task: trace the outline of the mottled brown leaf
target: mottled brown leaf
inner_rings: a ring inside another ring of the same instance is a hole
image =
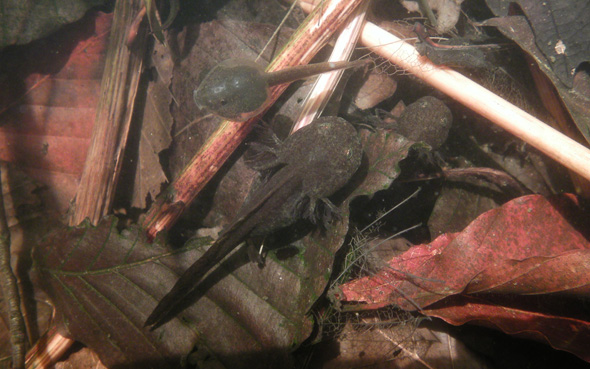
[[[366,170],[366,176],[363,181],[354,191],[354,196],[367,195],[371,195],[377,191],[387,189],[399,174],[400,170],[398,163],[406,157],[410,148],[415,144],[402,136],[388,130],[377,130],[373,134],[363,129],[360,134],[362,139],[367,165]]]

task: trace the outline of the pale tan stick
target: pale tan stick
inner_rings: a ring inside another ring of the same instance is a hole
[[[407,70],[431,85],[530,144],[573,171],[590,181],[590,150],[539,120],[457,72],[446,67],[433,65],[427,58],[420,56],[414,47],[382,29],[374,24],[366,22],[361,38],[362,43],[375,53],[389,60],[393,63]]]
[[[292,129],[293,132],[309,124],[321,114],[330,98],[344,71],[345,70],[338,70],[328,73],[324,73],[317,77],[312,88],[307,97],[296,123]],[[359,6],[351,20],[341,32],[337,39],[333,50],[328,61],[334,61],[349,60],[354,50],[364,24],[368,7],[370,1],[367,0]],[[310,5],[302,4],[302,7]]]

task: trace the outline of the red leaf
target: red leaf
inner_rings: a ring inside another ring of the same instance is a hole
[[[538,336],[547,338],[554,347],[570,350],[581,357],[590,360],[589,354],[569,348],[571,336],[590,337],[590,323],[580,320],[570,321],[562,315],[534,313],[529,309],[520,307],[515,310],[507,307],[497,296],[511,295],[511,302],[532,295],[560,294],[558,296],[586,297],[590,292],[590,243],[572,224],[583,230],[590,229],[587,224],[578,224],[589,220],[573,195],[565,195],[549,199],[536,195],[516,199],[499,208],[486,212],[470,224],[463,232],[442,235],[429,244],[416,246],[388,262],[390,267],[373,276],[362,278],[343,285],[335,296],[343,302],[364,302],[374,306],[395,304],[406,310],[415,310],[422,306],[424,313],[440,317],[454,324],[461,324],[470,320],[484,320],[509,333],[532,331]],[[486,305],[476,304],[472,300],[475,293],[486,298]],[[568,340],[564,341],[564,329],[569,330]],[[556,325],[563,329],[559,331],[552,329]],[[505,316],[512,317],[509,325]]]
[[[522,304],[526,307],[515,306],[514,302],[504,301],[495,296],[491,299],[480,297],[459,295],[448,298],[432,305],[423,311],[427,315],[440,318],[453,325],[459,325],[471,322],[485,326],[499,329],[506,333],[547,343],[555,348],[575,354],[586,361],[590,361],[590,352],[587,347],[590,341],[590,322],[581,319],[558,315],[554,312],[546,313],[535,311],[530,304]]]
[[[67,26],[52,36],[24,46],[3,50],[0,67],[12,71],[0,83],[0,159],[20,164],[26,172],[34,178],[48,184],[53,196],[57,201],[61,210],[65,210],[75,192],[84,163],[95,115],[112,15],[100,13],[91,13],[78,22]]]

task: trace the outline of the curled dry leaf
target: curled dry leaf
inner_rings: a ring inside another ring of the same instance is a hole
[[[480,216],[460,233],[442,235],[429,244],[416,246],[388,262],[389,266],[373,276],[362,278],[343,285],[335,295],[340,302],[361,302],[376,307],[394,304],[408,310],[419,309],[428,314],[431,307],[437,310],[433,314],[458,325],[473,319],[497,326],[509,333],[532,331],[548,340],[552,346],[569,351],[589,361],[587,350],[581,350],[590,337],[590,325],[587,313],[582,312],[582,318],[568,316],[559,312],[544,311],[542,306],[532,306],[526,298],[531,295],[544,295],[549,299],[585,299],[590,291],[590,283],[587,276],[590,272],[590,244],[587,239],[588,217],[574,195],[564,195],[547,199],[537,194],[518,198]],[[473,309],[465,308],[458,313],[463,304],[474,301]],[[511,306],[505,306],[504,296],[510,296]],[[473,317],[462,314],[469,310]],[[555,330],[555,321],[562,330]]]

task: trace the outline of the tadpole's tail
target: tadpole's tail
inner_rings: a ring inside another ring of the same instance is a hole
[[[252,198],[249,203],[242,206],[234,222],[230,224],[217,241],[194,263],[184,272],[168,294],[163,297],[147,319],[144,326],[151,326],[152,330],[161,325],[181,311],[186,304],[186,300],[198,287],[202,279],[215,265],[219,263],[250,234],[253,228],[263,222],[269,211],[259,210],[268,204],[270,199],[276,199],[270,202],[270,208],[275,209],[278,201],[282,201],[283,195],[276,195],[276,191],[284,191],[291,194],[300,183],[292,180],[294,175],[292,170],[287,170],[284,176],[277,172],[260,190],[261,196]]]
[[[266,81],[269,86],[293,82],[297,80],[304,79],[323,73],[341,69],[357,68],[371,63],[371,59],[360,59],[353,61],[347,61],[325,62],[291,67],[268,73],[266,77]]]
[[[183,273],[170,291],[163,297],[147,319],[144,326],[151,326],[152,330],[158,327],[179,313],[181,308],[186,302],[186,298],[190,296],[196,289],[205,275],[240,243],[240,239],[236,242],[232,237],[226,237],[222,236],[194,263]]]

